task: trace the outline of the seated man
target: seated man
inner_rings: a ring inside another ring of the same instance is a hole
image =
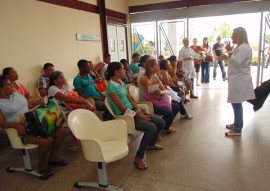
[[[79,69],[79,73],[74,79],[73,83],[75,90],[81,97],[86,98],[93,98],[95,101],[95,106],[97,110],[99,110],[104,111],[103,116],[103,120],[107,120],[111,119],[111,114],[110,116],[109,112],[106,107],[104,102],[105,96],[98,92],[98,91],[95,86],[94,81],[91,75],[89,74],[90,70],[89,62],[86,60],[81,59],[77,64],[77,65]]]
[[[37,86],[39,93],[41,96],[42,97],[46,96],[48,94],[49,82],[50,76],[51,74],[54,70],[54,65],[50,63],[45,63],[47,64],[44,64],[43,68],[43,72],[44,72],[38,80],[36,86],[37,84]]]

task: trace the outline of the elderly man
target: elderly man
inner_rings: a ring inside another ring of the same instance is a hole
[[[191,87],[190,94],[190,98],[198,98],[198,97],[194,95],[194,80],[195,74],[194,63],[194,59],[200,59],[201,56],[195,52],[192,48],[189,47],[189,40],[186,38],[184,38],[182,42],[183,42],[184,47],[179,51],[178,60],[183,62],[183,69],[185,70],[192,82]]]

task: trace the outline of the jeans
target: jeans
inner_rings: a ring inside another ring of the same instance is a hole
[[[243,124],[243,110],[242,103],[232,103],[232,105],[234,112],[234,128],[235,132],[240,133],[242,132]]]
[[[187,112],[182,101],[182,100],[179,102],[174,101],[172,102],[178,104],[180,110],[179,111],[181,115],[186,115],[187,113]]]
[[[135,127],[136,130],[139,130],[144,132],[139,148],[137,152],[136,157],[137,157],[143,160],[147,145],[148,146],[154,146],[156,143],[157,138],[161,131],[165,127],[166,123],[164,120],[158,117],[154,116],[152,116],[151,121],[146,121],[136,117],[134,117]]]
[[[180,109],[177,103],[173,103],[172,101],[172,110],[167,109],[162,107],[156,106],[154,104],[154,113],[158,115],[162,115],[164,117],[161,117],[165,120],[166,124],[164,128],[164,130],[168,130],[170,128],[173,121],[175,117],[180,110]]]
[[[221,70],[222,76],[224,79],[226,76],[226,72],[225,71],[224,64],[223,60],[219,61],[214,61],[214,68],[213,75],[214,79],[216,76],[216,72],[218,64],[219,65]]]
[[[209,83],[210,71],[210,63],[208,62],[202,62],[201,65],[201,83]]]

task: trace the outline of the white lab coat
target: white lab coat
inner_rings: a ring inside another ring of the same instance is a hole
[[[189,78],[193,78],[195,77],[195,73],[194,64],[193,60],[184,60],[186,61],[182,60],[188,57],[191,57],[196,59],[200,59],[200,55],[197,54],[192,48],[188,47],[184,47],[179,51],[178,58],[179,61],[183,61],[183,68],[188,74],[189,72]]]
[[[232,56],[229,58],[228,63],[228,100],[227,98],[228,103],[241,103],[247,100],[251,99],[255,99],[255,96],[252,82],[252,78],[250,72],[250,67],[252,60],[252,51],[249,45],[245,43],[243,43],[238,47],[234,50]]]

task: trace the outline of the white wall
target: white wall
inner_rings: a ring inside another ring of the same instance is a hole
[[[102,47],[101,42],[80,41],[76,41],[76,33],[96,35],[101,35],[100,23],[98,14],[91,13],[55,5],[33,0],[0,0],[0,21],[1,25],[0,36],[0,72],[4,68],[9,66],[13,67],[18,71],[19,77],[19,81],[25,85],[34,94],[35,85],[36,81],[39,77],[44,63],[49,62],[53,63],[56,69],[63,71],[67,79],[73,78],[77,74],[78,70],[76,65],[79,59],[87,59],[97,63],[102,60]],[[118,0],[116,5],[123,10],[117,10],[124,13],[127,11],[126,3],[120,6],[123,1]],[[109,7],[113,4],[112,0],[106,8],[113,9],[117,7]],[[83,2],[91,2],[89,0]]]

